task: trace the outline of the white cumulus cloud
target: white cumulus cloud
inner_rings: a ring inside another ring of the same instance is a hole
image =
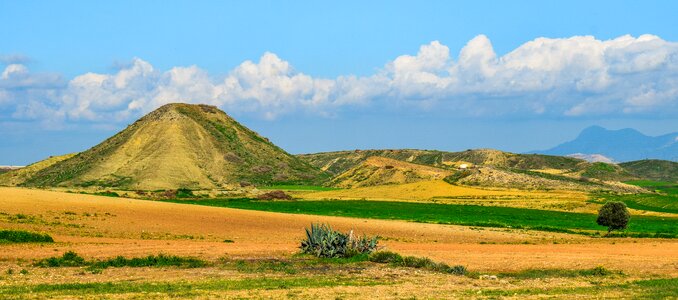
[[[517,116],[572,117],[592,115],[639,115],[656,114],[678,116],[678,43],[666,41],[652,34],[633,37],[628,35],[608,40],[599,40],[592,36],[577,36],[566,38],[539,38],[526,42],[503,56],[497,55],[488,36],[480,35],[471,40],[455,55],[441,42],[435,41],[421,46],[417,54],[397,56],[373,75],[365,76],[343,75],[336,78],[316,78],[294,69],[291,64],[272,53],[264,53],[258,61],[245,61],[218,79],[197,66],[177,67],[165,71],[157,70],[149,62],[136,58],[112,74],[86,73],[66,82],[54,74],[31,73],[25,65],[17,63],[7,64],[0,74],[0,104],[3,112],[11,111],[14,118],[58,119],[63,121],[120,122],[140,115],[169,102],[205,103],[217,105],[228,111],[253,114],[270,119],[286,114],[305,113],[332,115],[341,110],[382,108],[452,112],[458,115],[481,116]]]

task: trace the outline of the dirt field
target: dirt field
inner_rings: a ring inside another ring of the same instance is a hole
[[[53,255],[55,249],[75,249],[81,254],[102,257],[117,254],[145,254],[170,249],[172,253],[216,257],[225,255],[270,257],[295,253],[304,228],[314,221],[328,223],[341,230],[353,229],[357,232],[383,236],[382,244],[395,251],[432,257],[452,263],[461,263],[473,269],[488,270],[511,270],[544,267],[575,267],[582,268],[603,265],[631,271],[655,272],[678,275],[678,242],[669,240],[625,239],[597,239],[556,233],[482,228],[377,220],[286,214],[198,206],[14,188],[0,188],[0,212],[10,215],[23,214],[35,217],[35,221],[24,223],[11,222],[6,217],[1,226],[5,228],[22,228],[48,232],[56,236],[57,245],[47,247],[20,245],[3,246],[3,258],[29,258]],[[226,239],[232,239],[235,243],[222,243]]]
[[[26,261],[58,255],[70,249],[87,258],[108,258],[121,255],[130,257],[162,253],[203,258],[208,260],[246,258],[287,258],[296,253],[304,228],[312,222],[326,222],[341,230],[354,229],[357,233],[383,236],[381,243],[388,249],[406,255],[427,256],[437,261],[465,265],[469,270],[481,272],[497,272],[552,268],[583,269],[599,266],[622,271],[630,276],[648,278],[678,276],[678,242],[674,240],[640,239],[596,239],[576,235],[504,229],[476,228],[457,226],[348,218],[273,213],[75,194],[15,188],[0,188],[0,229],[23,229],[50,233],[55,239],[55,244],[0,244],[0,269]],[[57,271],[36,270],[42,277],[30,279],[39,282],[53,282],[44,278],[62,278]],[[175,271],[176,278],[183,278],[182,271]],[[418,273],[411,273],[405,283]],[[127,275],[116,273],[119,278]],[[234,243],[225,243],[226,238]]]

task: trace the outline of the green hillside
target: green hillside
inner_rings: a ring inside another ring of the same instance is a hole
[[[620,164],[621,168],[622,167],[630,173],[640,178],[657,181],[678,182],[678,163],[664,160],[640,160],[638,161],[633,161]]]

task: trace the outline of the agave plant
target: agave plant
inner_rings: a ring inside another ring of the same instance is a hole
[[[332,258],[345,257],[349,257],[365,253],[370,253],[377,249],[378,237],[374,237],[370,238],[366,236],[356,238],[351,230],[348,234],[333,230],[328,224],[311,224],[311,229],[306,228],[306,239],[301,241],[301,250],[303,253],[312,254],[318,257]]]

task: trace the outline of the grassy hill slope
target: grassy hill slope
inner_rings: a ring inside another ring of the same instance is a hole
[[[38,172],[54,164],[72,157],[76,155],[75,153],[58,156],[52,156],[44,160],[40,161],[19,169],[16,169],[0,174],[0,186],[15,186],[19,185],[23,183],[27,180],[32,177]]]
[[[622,167],[632,174],[640,178],[658,181],[674,182],[678,182],[678,163],[664,160],[641,160],[619,164]]]
[[[464,163],[477,166],[489,167],[511,171],[516,170],[545,171],[556,171],[560,175],[574,177],[584,177],[605,180],[630,180],[636,178],[620,167],[611,164],[599,163],[590,163],[583,160],[569,157],[543,155],[537,154],[517,154],[489,149],[480,149],[457,152],[448,152],[432,150],[420,150],[404,149],[402,150],[364,150],[329,152],[299,155],[299,157],[314,165],[332,174],[338,175],[363,162],[371,156],[379,156],[412,163],[446,169],[456,169],[459,164]]]
[[[452,173],[451,171],[433,167],[409,163],[393,159],[373,156],[368,158],[360,164],[346,171],[332,179],[330,184],[337,187],[345,188],[349,188],[391,184],[399,184],[416,182],[426,180],[432,180],[444,178]]]
[[[146,115],[119,133],[90,149],[40,171],[23,184],[29,186],[94,186],[148,190],[182,188],[215,188],[244,181],[255,184],[289,183],[294,184],[312,184],[324,181],[328,177],[322,171],[277,147],[265,138],[245,127],[215,107],[206,105],[168,104]]]

